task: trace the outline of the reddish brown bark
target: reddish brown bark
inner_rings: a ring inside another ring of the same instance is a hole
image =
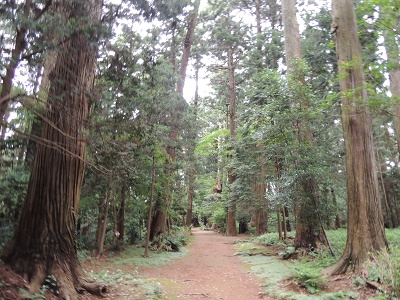
[[[46,122],[42,128],[41,135],[42,143],[38,146],[26,197],[13,237],[1,255],[2,260],[30,281],[30,292],[38,292],[47,275],[56,276],[61,299],[77,299],[77,291],[87,290],[102,295],[106,288],[84,278],[84,274],[77,257],[75,239],[77,215],[85,165],[85,133],[87,125],[88,107],[88,100],[93,85],[96,56],[96,49],[82,32],[74,35],[63,44],[53,71],[47,105]],[[63,2],[63,12],[67,19],[74,15],[81,15],[84,10],[90,22],[99,22],[101,13],[101,1],[93,1],[77,4]]]
[[[352,0],[332,0],[332,7],[333,16],[332,31],[335,35],[336,48],[338,59],[340,87],[342,94],[342,120],[345,144],[347,184],[347,199],[348,221],[346,246],[342,256],[336,264],[325,270],[326,274],[339,274],[349,272],[362,273],[363,264],[369,257],[369,253],[376,252],[387,246],[385,234],[375,159],[371,118],[366,104],[367,96],[364,80],[363,66],[361,58],[361,49],[353,4]]]

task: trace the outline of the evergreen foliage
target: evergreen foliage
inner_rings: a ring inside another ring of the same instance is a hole
[[[251,2],[214,0],[202,4],[193,44],[185,93],[194,97],[193,79],[197,69],[201,84],[198,98],[184,99],[177,91],[179,76],[179,60],[182,54],[187,23],[195,2],[186,0],[162,1],[124,1],[120,6],[105,0],[101,26],[83,26],[78,16],[64,20],[55,3],[47,7],[48,1],[33,1],[28,16],[23,13],[24,2],[7,1],[0,4],[0,74],[3,78],[13,61],[12,54],[18,29],[26,28],[25,43],[16,65],[11,99],[7,106],[7,123],[1,127],[0,156],[0,248],[10,237],[25,194],[30,171],[29,153],[34,150],[30,142],[40,142],[33,120],[43,119],[46,94],[40,87],[44,74],[46,58],[72,36],[82,32],[100,44],[96,70],[95,89],[90,101],[91,116],[88,124],[86,170],[79,211],[77,236],[79,249],[94,249],[98,247],[100,229],[105,221],[105,246],[114,248],[142,241],[146,235],[147,214],[151,192],[152,155],[155,154],[155,170],[154,199],[162,202],[161,209],[166,215],[167,228],[184,225],[188,207],[187,196],[189,188],[193,190],[193,224],[225,228],[230,196],[236,201],[236,219],[241,225],[254,222],[260,209],[264,209],[269,232],[275,232],[283,222],[282,208],[288,210],[287,225],[293,229],[296,225],[293,215],[300,203],[308,208],[300,218],[328,229],[346,225],[346,177],[337,59],[332,35],[331,16],[326,1],[306,7],[299,5],[303,28],[301,35],[303,60],[297,61],[294,73],[288,74],[284,59],[282,15],[279,1],[262,1],[259,8],[260,20],[257,24],[255,4]],[[374,140],[386,227],[400,227],[399,170],[399,140],[396,135],[398,96],[389,93],[389,73],[398,65],[383,54],[398,47],[398,24],[395,4],[379,0],[355,1],[369,99],[362,104],[368,106],[373,117]],[[230,92],[229,88],[228,49],[233,51],[236,106],[236,138],[229,139]],[[312,136],[311,140],[301,138],[304,129],[304,125]],[[228,185],[228,170],[233,172],[236,180]],[[308,184],[315,179],[317,193],[313,194]],[[257,187],[264,183],[261,199]],[[206,77],[208,83],[207,94],[203,82]],[[122,239],[115,234],[122,229]],[[308,272],[301,280],[307,282]],[[295,79],[304,77],[304,83]]]

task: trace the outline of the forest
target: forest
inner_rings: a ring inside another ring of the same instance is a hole
[[[364,275],[366,261],[384,254],[396,261],[386,297],[400,297],[400,249],[387,238],[387,231],[400,227],[400,76],[399,1],[377,0],[102,0],[5,0],[0,2],[0,262],[28,280],[31,293],[38,292],[49,276],[56,277],[60,299],[76,299],[78,291],[101,295],[107,290],[101,283],[87,279],[79,257],[83,254],[101,257],[110,249],[122,252],[128,244],[143,243],[145,257],[154,247],[161,251],[180,247],[179,237],[194,227],[221,232],[230,236],[246,233],[256,237],[271,234],[308,254],[324,249],[333,253],[328,232],[344,228],[345,244],[332,263],[323,267],[324,275],[353,274]]]

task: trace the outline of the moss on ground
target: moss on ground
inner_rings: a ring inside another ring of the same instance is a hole
[[[151,251],[149,251],[149,258],[143,258],[144,251],[144,247],[137,245],[133,245],[127,247],[123,253],[109,260],[113,265],[117,265],[132,264],[135,266],[163,266],[169,264],[174,260],[186,256],[188,252],[185,248],[181,248],[180,252],[171,252],[163,251],[159,253]]]
[[[171,280],[159,278],[150,278],[140,275],[134,268],[140,266],[163,266],[172,263],[176,259],[187,255],[188,251],[183,248],[178,252],[169,252],[163,251],[159,253],[151,251],[149,253],[150,258],[143,258],[144,248],[138,245],[132,245],[126,247],[124,251],[116,255],[112,252],[108,252],[108,259],[101,263],[102,269],[98,271],[91,270],[87,270],[89,276],[108,285],[111,294],[113,294],[119,299],[123,298],[128,299],[138,299],[155,300],[162,299],[163,292],[162,287],[168,288],[169,292],[178,294],[179,288],[178,283]],[[92,261],[86,268],[91,266],[96,269],[96,263]]]
[[[266,247],[258,244],[246,241],[236,243],[236,253],[240,258],[249,268],[251,272],[264,279],[264,292],[269,296],[277,299],[294,300],[328,300],[351,299],[357,299],[357,294],[351,291],[347,292],[329,293],[321,292],[317,294],[310,294],[304,289],[291,289],[287,287],[291,285],[297,286],[293,279],[296,273],[296,268],[299,264],[299,261],[287,260],[283,260],[275,253]]]

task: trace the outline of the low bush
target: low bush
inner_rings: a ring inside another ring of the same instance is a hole
[[[326,288],[327,284],[327,281],[325,277],[321,276],[321,269],[312,268],[307,266],[308,265],[300,265],[295,268],[296,272],[295,276],[294,277],[296,281],[297,282],[302,286],[307,289],[308,293],[314,294],[319,292]]]
[[[387,296],[391,299],[396,299],[400,297],[400,247],[395,246],[390,249],[390,253],[387,249],[384,249],[379,252],[375,254],[371,254],[371,260],[367,261],[365,265],[368,271],[368,279],[374,281],[383,285]]]

